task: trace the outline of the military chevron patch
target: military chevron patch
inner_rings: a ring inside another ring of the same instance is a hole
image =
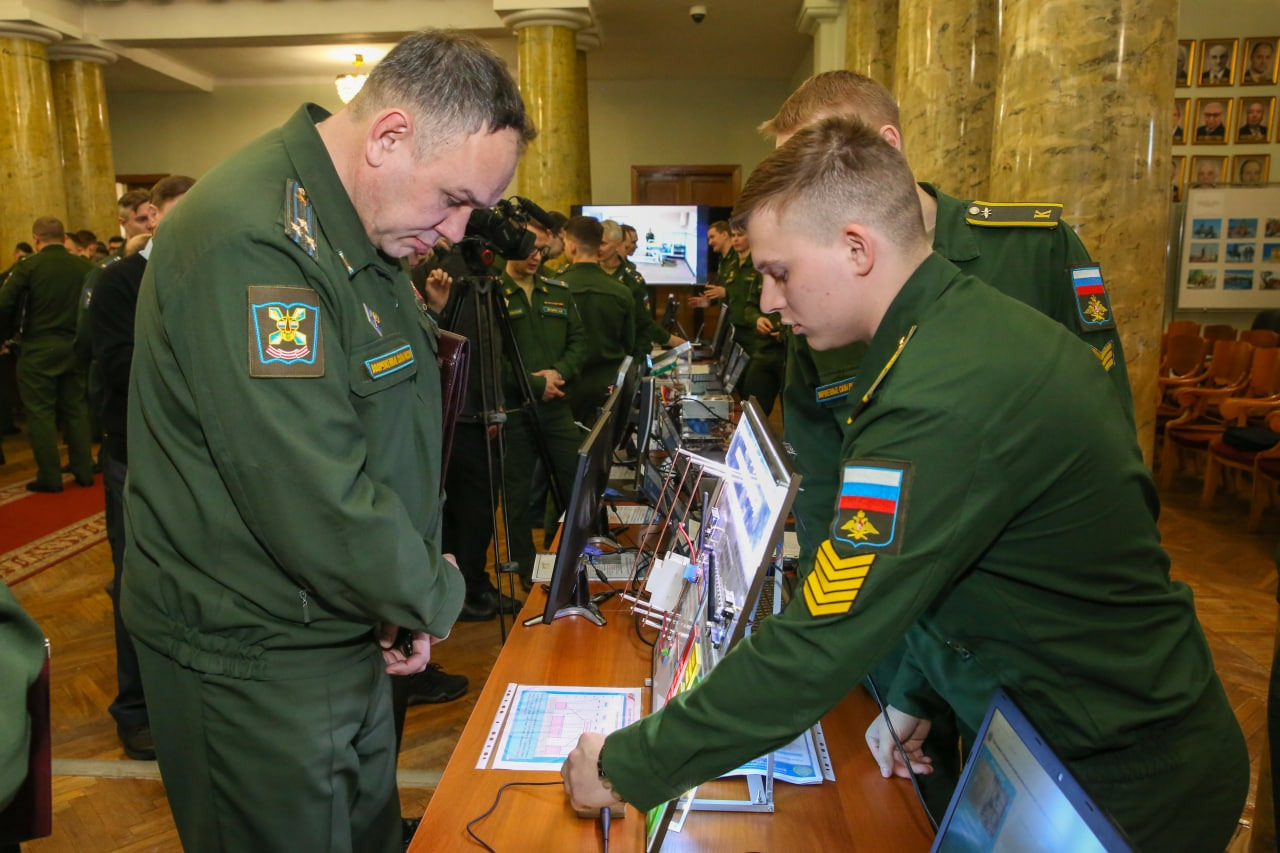
[[[819,547],[814,570],[809,575],[804,584],[804,597],[810,614],[815,617],[844,614],[849,611],[861,588],[877,555],[873,553],[842,558],[836,552],[829,538]]]
[[[1099,360],[1106,371],[1110,371],[1115,364],[1114,342],[1108,342],[1101,350],[1091,346],[1092,351]]]

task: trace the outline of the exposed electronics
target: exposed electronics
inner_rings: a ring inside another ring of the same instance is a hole
[[[1099,806],[1095,804],[1004,689],[997,689],[969,756],[958,785],[931,847],[932,853],[976,853],[995,850],[1068,850],[1078,853],[1130,851],[1132,846]]]
[[[601,220],[610,219],[635,228],[637,233],[637,249],[628,258],[650,285],[704,283],[708,281],[708,255],[707,236],[710,219],[707,206],[696,205],[593,205],[574,206],[574,212]]]
[[[691,356],[693,346],[686,341],[666,351],[656,358],[651,354],[646,357],[648,364],[648,371],[650,376],[661,376],[675,371],[682,357],[686,359]]]
[[[734,399],[726,394],[708,394],[700,396],[689,395],[682,398],[680,407],[682,422],[686,428],[698,434],[708,435],[716,424],[729,422]]]

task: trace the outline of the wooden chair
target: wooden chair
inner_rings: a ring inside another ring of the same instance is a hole
[[[1165,335],[1180,335],[1201,336],[1201,325],[1193,321],[1171,321],[1165,331]]]
[[[1268,505],[1280,505],[1280,444],[1270,450],[1260,452],[1255,458],[1251,500],[1247,526],[1248,532],[1256,532],[1260,529],[1263,514]],[[1267,416],[1266,427],[1275,432],[1280,432],[1280,412],[1273,412]]]
[[[1202,332],[1202,336],[1207,339],[1212,341],[1221,340],[1236,340],[1238,336],[1238,331],[1235,327],[1228,324],[1212,324],[1205,326]]]
[[[1224,422],[1231,427],[1262,426],[1267,415],[1274,411],[1280,411],[1280,348],[1257,348],[1254,353],[1249,380],[1244,394],[1220,401],[1219,411]],[[1200,504],[1203,509],[1211,509],[1223,474],[1231,471],[1252,472],[1259,451],[1244,450],[1227,443],[1221,435],[1212,439],[1208,445],[1203,487]]]
[[[1209,342],[1197,335],[1165,334],[1162,340],[1162,354],[1157,376],[1158,392],[1156,419],[1156,436],[1162,437],[1164,425],[1180,413],[1180,409],[1173,400],[1173,391],[1188,384],[1187,380],[1200,376],[1209,369],[1206,359],[1209,349]]]
[[[1170,380],[1174,402],[1179,408],[1179,413],[1165,424],[1163,444],[1160,453],[1160,486],[1166,488],[1171,485],[1178,462],[1180,449],[1197,453],[1206,452],[1209,443],[1223,432],[1226,426],[1218,409],[1218,402],[1237,395],[1247,386],[1254,348],[1250,344],[1234,340],[1219,340],[1214,343],[1214,354],[1207,370],[1202,374],[1181,380]]]
[[[1280,345],[1280,333],[1266,329],[1251,329],[1242,331],[1239,336],[1239,340],[1248,342],[1257,347],[1275,347]]]

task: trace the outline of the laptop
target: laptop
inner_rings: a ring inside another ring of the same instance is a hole
[[[1131,846],[1109,817],[1093,802],[1004,690],[997,689],[932,847],[930,853],[973,853],[993,851],[1070,851],[1076,853],[1131,851]]]

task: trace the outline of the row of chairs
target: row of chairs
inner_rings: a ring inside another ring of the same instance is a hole
[[[1280,336],[1272,329],[1263,327],[1241,330],[1229,324],[1211,324],[1203,326],[1193,321],[1171,321],[1165,331],[1165,337],[1180,336],[1188,336],[1199,337],[1211,343],[1217,340],[1243,340],[1258,346],[1277,346],[1276,341]]]
[[[1203,462],[1204,479],[1200,506],[1211,509],[1223,480],[1237,480],[1246,473],[1252,478],[1248,530],[1258,530],[1267,505],[1277,502],[1277,488],[1280,484],[1280,443],[1270,447],[1268,430],[1280,434],[1280,335],[1267,330],[1250,330],[1235,338],[1207,339],[1199,335],[1177,334],[1175,330],[1165,336],[1159,381],[1160,397],[1157,413],[1159,483],[1168,488],[1186,456]]]

